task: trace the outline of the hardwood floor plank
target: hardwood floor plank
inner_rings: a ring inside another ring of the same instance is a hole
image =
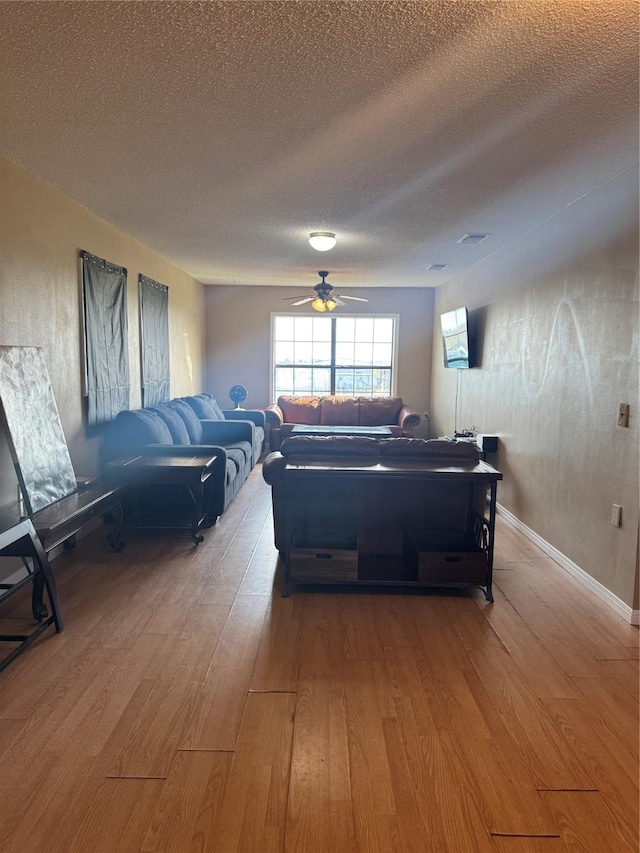
[[[612,678],[574,678],[575,682],[582,695],[588,699],[592,707],[597,710],[600,716],[607,720],[608,726],[618,737],[623,743],[637,744],[638,733],[639,713],[638,705],[630,691],[623,689],[619,681]]]
[[[488,685],[474,672],[466,672],[465,677],[494,739],[517,745],[518,753],[532,775],[537,788],[591,789],[596,787],[592,774],[579,755],[572,750],[561,729],[555,728],[551,714],[545,710],[544,705],[520,686],[520,691],[511,683],[500,681]]]
[[[576,634],[569,625],[562,621],[555,605],[546,603],[527,582],[519,572],[504,572],[497,581],[499,588],[524,620],[564,673],[569,676],[587,676],[604,673],[597,658],[597,650],[584,643],[581,633]]]
[[[494,580],[494,595],[497,606],[484,609],[484,615],[522,674],[525,674],[529,687],[538,698],[576,698],[578,694],[571,680],[513,606],[511,602],[501,589],[501,575],[497,571]]]
[[[324,674],[318,677],[314,675],[299,677],[295,713],[285,845],[285,853],[300,853],[306,851],[321,853],[353,853],[356,849],[350,782],[350,767],[344,690],[341,677]]]
[[[185,682],[180,679],[166,679],[162,678],[155,681],[134,724],[130,727],[123,748],[106,775],[110,777],[166,777],[175,753],[183,738],[183,733],[197,700],[199,685],[192,682]]]
[[[397,719],[404,747],[405,760],[418,803],[421,804],[421,824],[415,829],[421,831],[425,850],[436,850],[443,853],[457,853],[468,850],[480,853],[488,853],[493,850],[490,834],[478,806],[477,793],[473,789],[473,785],[466,782],[464,768],[456,768],[457,756],[448,754],[438,736],[422,736],[418,717],[409,696],[396,699]]]
[[[401,596],[382,595],[371,597],[371,604],[373,608],[377,624],[377,630],[383,647],[419,647],[420,641],[412,612],[404,606],[403,600]]]
[[[177,747],[184,749],[234,749],[253,671],[269,600],[267,596],[239,596],[230,613],[208,670],[202,683],[198,686],[188,711],[186,723]]]
[[[554,838],[532,837],[494,836],[493,841],[495,853],[567,853],[567,849],[563,843],[559,836]]]
[[[620,811],[631,818],[636,826],[640,818],[639,812],[638,745],[619,741],[608,727],[607,720],[600,717],[589,701],[585,700],[547,700],[545,704],[557,727],[590,769],[598,790],[614,812]]]
[[[121,853],[125,850],[129,851],[140,850],[153,811],[163,789],[164,781],[155,779],[117,779],[107,778],[102,783],[89,804],[69,847],[64,849],[70,853]],[[60,851],[60,847],[52,849]]]
[[[376,671],[384,668],[383,664],[367,661],[346,663],[343,676],[351,790],[355,834],[358,850],[394,850],[394,840],[399,834],[395,813],[393,789],[382,724],[383,719],[379,709],[375,684],[378,678],[384,678],[384,674]]]
[[[249,694],[245,708],[219,814],[208,832],[204,850],[212,853],[250,851],[257,853],[280,853],[284,847],[295,698],[294,694],[274,693]]]
[[[3,811],[1,849],[5,853],[37,853],[41,851],[61,852],[69,849],[77,826],[72,818],[82,813],[102,780],[100,776],[91,773],[95,759],[84,756],[54,754],[53,759],[39,776],[33,795],[22,802],[18,820],[8,815]],[[78,785],[78,779],[82,779],[84,784]]]
[[[577,850],[599,853],[606,851],[613,853],[637,853],[639,846],[638,824],[621,820],[620,814],[614,814],[599,792],[543,792],[542,796],[555,817],[564,846],[568,850]]]
[[[249,688],[253,692],[277,691],[284,692],[295,692],[297,687],[304,598],[297,596],[282,598],[277,592],[272,598],[265,620]]]
[[[178,751],[172,763],[167,778],[163,783],[152,818],[140,849],[142,853],[186,853],[190,851],[203,850],[206,841],[219,818],[224,793],[233,756],[231,752]]]

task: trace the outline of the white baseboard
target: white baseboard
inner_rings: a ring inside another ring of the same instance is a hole
[[[518,530],[583,585],[632,625],[640,625],[640,610],[635,610],[626,604],[603,585],[591,576],[525,524],[512,513],[501,505],[497,503],[497,511],[506,521]]]

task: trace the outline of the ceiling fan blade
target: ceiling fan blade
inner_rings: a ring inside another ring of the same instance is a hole
[[[297,296],[283,297],[282,296],[282,300],[285,301],[301,299],[306,297],[306,295],[295,295]]]
[[[342,299],[356,301],[367,302],[370,301],[366,298],[349,296],[341,294],[340,297]]]
[[[340,297],[333,293],[331,297],[335,303],[339,306],[341,305],[345,305],[345,304],[341,299]]]
[[[311,301],[315,298],[315,296],[311,296],[309,297],[299,298],[298,301],[295,301],[291,303],[292,307],[301,305]]]

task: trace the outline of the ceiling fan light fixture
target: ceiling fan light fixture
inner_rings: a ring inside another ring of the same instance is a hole
[[[309,238],[309,242],[312,247],[318,251],[327,251],[333,248],[337,242],[335,233],[326,231],[315,231],[310,233]]]
[[[328,298],[325,302],[325,306],[329,311],[333,311],[337,305],[338,304],[334,299],[330,298]]]
[[[325,312],[327,307],[325,301],[322,297],[318,296],[311,302],[311,307],[315,310],[319,312]],[[335,308],[335,302],[333,306]]]

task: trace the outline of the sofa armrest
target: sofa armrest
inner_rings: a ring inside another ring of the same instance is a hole
[[[415,410],[403,405],[398,416],[398,425],[406,432],[411,433],[414,427],[418,426],[421,421],[420,415]]]
[[[272,485],[281,479],[287,464],[286,460],[280,452],[276,451],[268,454],[263,463],[262,472],[265,482]]]
[[[253,448],[255,425],[252,421],[246,420],[201,420],[203,432],[202,439],[205,444],[223,444],[231,442],[244,441],[248,441]]]
[[[280,407],[276,404],[270,404],[264,411],[266,421],[271,427],[280,428],[284,422],[284,416]]]
[[[256,426],[265,428],[265,412],[261,410],[224,409],[223,413],[226,420],[245,420],[252,421]]]

